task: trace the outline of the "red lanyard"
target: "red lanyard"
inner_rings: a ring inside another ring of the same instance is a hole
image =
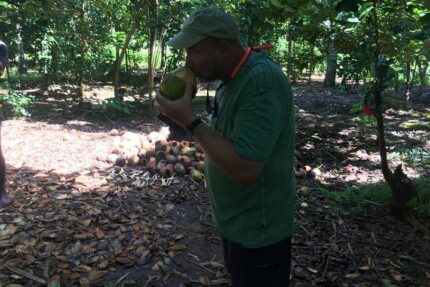
[[[232,79],[235,77],[241,67],[246,61],[250,55],[252,51],[266,50],[274,48],[273,47],[273,45],[264,45],[260,46],[252,47],[247,47],[245,51],[245,53],[238,64],[234,69],[230,77]]]

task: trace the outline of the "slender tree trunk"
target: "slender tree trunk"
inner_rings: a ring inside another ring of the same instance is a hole
[[[292,71],[292,41],[287,35],[288,40],[288,44],[287,49],[288,49],[287,54],[287,74],[290,79],[291,79]]]
[[[161,47],[160,65],[160,69],[163,70],[164,70],[164,68],[166,64],[166,46],[165,41],[160,41]]]
[[[148,7],[148,17],[150,20],[149,28],[149,32],[148,59],[148,70],[147,79],[149,99],[152,99],[152,93],[154,89],[155,66],[157,61],[156,56],[157,53],[154,50],[156,42],[156,38],[158,29],[157,30],[158,24],[158,0],[150,0]]]
[[[117,58],[115,62],[114,79],[114,90],[115,98],[116,98],[122,101],[123,97],[119,95],[119,86],[120,70],[122,59],[124,58],[125,52],[134,33],[137,27],[137,20],[133,19],[127,34],[126,38],[120,51],[117,50]]]
[[[152,92],[154,89],[154,77],[155,73],[154,64],[154,46],[155,40],[156,28],[150,28],[149,31],[149,35],[148,56],[148,65],[147,69],[148,69],[147,77],[148,91],[149,97],[151,100],[152,96]]]
[[[310,59],[308,66],[309,64],[308,75],[308,83],[310,86],[314,67],[314,61],[311,57],[311,61]],[[310,54],[312,55],[314,50],[314,46],[312,45],[311,44],[310,50]]]
[[[128,77],[130,72],[129,69],[129,59],[128,54],[128,50],[127,48],[125,53],[125,57],[126,73]]]
[[[84,58],[85,54],[85,37],[84,28],[86,24],[85,23],[85,10],[84,1],[81,1],[80,14],[80,19],[79,38],[80,36],[79,48],[80,54],[79,52],[78,61],[79,61],[77,85],[78,85],[78,100],[80,104],[83,102],[83,83],[85,62]]]
[[[417,65],[415,65],[413,69],[411,67],[412,63],[410,62],[408,62],[406,68],[406,80],[404,93],[404,97],[406,106],[409,106],[410,97],[413,86],[413,84],[415,77]]]
[[[421,95],[424,91],[427,83],[426,82],[426,74],[428,67],[429,63],[426,61],[420,61],[422,60],[418,57],[417,56],[416,63],[417,61],[418,70],[420,81],[420,93]]]
[[[20,24],[17,24],[17,30],[18,32],[16,41],[18,50],[18,73],[21,74],[26,74],[28,69],[25,57],[24,49],[24,45],[22,35],[22,28]]]
[[[384,178],[390,187],[393,197],[392,208],[392,212],[395,216],[402,217],[406,209],[407,202],[412,198],[417,195],[417,191],[408,177],[403,172],[401,165],[397,166],[393,174],[388,165],[384,126],[384,122],[381,105],[382,101],[382,94],[384,78],[387,75],[380,75],[374,78],[376,87],[373,90],[373,95],[375,99],[375,109],[374,113],[377,123],[377,136],[381,161],[381,167]],[[379,32],[379,24],[377,12],[377,4],[378,0],[373,0],[373,19],[374,37],[375,49],[374,54],[375,64],[380,65],[381,51]]]
[[[329,37],[327,39],[326,53],[327,57],[327,65],[324,82],[324,86],[327,87],[334,87],[336,83],[336,79],[337,59],[337,53],[334,46],[333,40]]]

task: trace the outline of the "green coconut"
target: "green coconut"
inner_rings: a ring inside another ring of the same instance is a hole
[[[185,91],[185,82],[189,80],[193,82],[194,86],[196,86],[196,78],[190,69],[184,67],[180,67],[182,68],[177,69],[165,75],[165,76],[160,84],[160,91],[164,96],[170,100],[177,100],[182,97]],[[193,92],[193,99],[196,93]]]

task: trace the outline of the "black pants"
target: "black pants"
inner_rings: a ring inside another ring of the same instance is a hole
[[[247,248],[223,238],[222,239],[226,267],[231,276],[233,287],[288,287],[289,281],[291,262],[291,236],[282,241],[266,247],[254,249]]]

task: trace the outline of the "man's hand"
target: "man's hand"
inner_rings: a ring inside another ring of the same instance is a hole
[[[183,97],[177,100],[173,101],[168,100],[161,94],[157,91],[154,104],[154,107],[167,117],[173,120],[182,126],[185,127],[193,121],[196,117],[193,111],[192,106],[192,94],[195,87],[191,81],[187,81],[185,84],[185,91]]]

